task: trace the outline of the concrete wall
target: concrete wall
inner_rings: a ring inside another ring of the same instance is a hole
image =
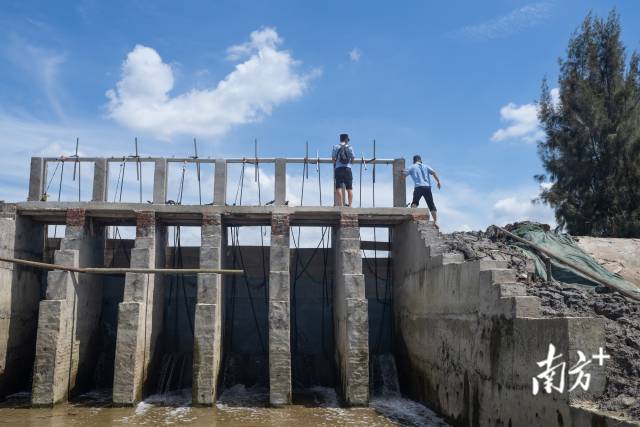
[[[158,274],[127,273],[125,278],[124,301],[119,305],[118,326],[113,391],[113,403],[121,405],[132,405],[141,400],[145,388],[153,379],[150,374],[157,342],[163,326],[164,286],[165,276]],[[167,231],[165,226],[156,223],[154,212],[138,211],[136,231],[136,242],[131,254],[131,267],[151,268],[164,266],[167,241]]]
[[[335,354],[339,377],[340,393],[345,403],[350,406],[367,405],[369,397],[369,370],[368,307],[365,291],[365,281],[362,272],[362,260],[360,252],[360,242],[357,216],[343,214],[334,234],[335,278],[334,307]]]
[[[199,274],[197,288],[197,304],[195,310],[193,360],[193,383],[192,387],[194,404],[211,405],[215,402],[218,392],[219,374],[222,355],[222,276],[217,274]],[[201,232],[201,246],[199,263],[201,268],[222,268],[223,236],[220,215],[210,215],[204,214]]]
[[[527,296],[523,284],[516,283],[514,272],[495,262],[465,262],[442,254],[439,234],[427,221],[420,219],[395,227],[393,234],[394,288],[396,352],[402,390],[412,398],[421,401],[443,414],[458,426],[584,426],[584,414],[571,406],[572,402],[601,394],[605,386],[604,368],[590,364],[591,382],[589,392],[582,392],[579,388],[570,393],[532,396],[532,378],[542,371],[535,363],[546,358],[549,344],[553,343],[571,367],[577,360],[577,349],[589,355],[594,354],[605,344],[603,325],[599,319],[583,318],[541,318],[539,302],[536,298]],[[567,371],[566,383],[570,382]]]
[[[290,281],[289,216],[284,214],[273,214],[271,229],[270,262],[268,303],[269,313],[269,376],[270,404],[276,406],[290,404],[292,400],[290,326]],[[276,169],[284,164],[276,163]],[[278,199],[278,191],[276,191],[276,202]]]
[[[102,276],[79,274],[60,271],[50,271],[47,276],[46,298],[40,303],[32,393],[32,404],[37,405],[52,405],[91,386],[97,356],[96,333],[99,322],[102,298]],[[68,209],[65,236],[62,240],[60,249],[55,252],[54,259],[57,264],[80,267],[103,265],[105,229],[89,222],[83,209]]]
[[[43,274],[40,270],[27,268],[9,263],[0,262],[0,399],[9,394],[29,388],[32,371],[35,349],[38,313]],[[11,205],[2,205],[0,211],[0,256],[40,261],[43,257],[44,237],[44,225],[34,224],[30,219],[15,216],[15,207]]]

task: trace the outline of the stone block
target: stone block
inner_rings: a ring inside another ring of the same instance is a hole
[[[277,406],[286,405],[291,403],[291,361],[289,352],[282,353],[274,352],[270,352],[269,357],[269,374],[270,382],[269,386],[270,390],[270,405]]]
[[[131,259],[130,264],[132,267],[143,268],[149,268],[154,266],[154,262],[155,256],[154,250],[150,247],[140,248],[136,243],[136,247],[132,248],[131,253]]]
[[[198,303],[195,310],[194,331],[193,373],[193,398],[194,404],[210,406],[214,404],[216,399],[220,357],[221,349],[220,345],[221,335],[221,325],[219,324],[220,314],[215,304],[204,304]]]
[[[65,331],[66,322],[64,320],[66,308],[66,302],[61,300],[42,300],[40,305],[36,343],[36,353],[34,365],[32,396],[32,404],[36,406],[49,406],[59,402],[66,398],[68,391],[69,344]]]
[[[366,350],[367,352],[369,347],[368,336],[369,332],[368,321],[368,301],[365,299],[346,299],[347,311],[347,334],[349,354],[357,350],[361,351]]]
[[[290,275],[289,271],[275,271],[271,270],[269,274],[269,300],[285,301],[289,301],[290,297]]]
[[[269,259],[271,271],[289,271],[290,267],[290,249],[288,245],[284,246],[274,245],[273,242],[270,248],[270,255]]]
[[[147,295],[147,288],[150,279],[148,274],[127,272],[125,276],[124,301],[139,302],[144,302]]]
[[[364,274],[348,274],[346,273],[341,275],[339,279],[343,281],[342,285],[344,288],[344,297],[348,299],[365,299],[365,279]]]
[[[52,270],[47,273],[47,284],[45,296],[46,300],[66,300],[68,296],[72,278],[71,277],[74,273],[58,270]]]
[[[216,304],[219,302],[221,294],[221,277],[219,274],[211,273],[198,273],[197,292],[197,299],[198,303],[212,304]]]
[[[140,399],[142,390],[141,375],[143,368],[143,360],[144,331],[142,327],[144,307],[140,302],[124,302],[119,304],[117,337],[116,342],[116,353],[114,370],[113,403],[120,405],[132,405]]]

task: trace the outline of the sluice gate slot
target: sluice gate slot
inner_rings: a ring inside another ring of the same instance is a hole
[[[118,305],[123,301],[125,281],[125,275],[106,275],[102,277],[103,283],[102,297],[97,337],[97,356],[91,389],[102,390],[109,390],[113,389],[114,367],[118,321]],[[111,268],[129,268],[131,261],[131,252],[135,242],[135,226],[109,226],[106,231],[107,235],[104,252],[104,266]]]
[[[38,311],[39,302],[43,297],[46,284],[46,273],[41,270],[4,262],[0,262],[0,326],[2,333],[0,337],[0,401],[15,393],[30,391],[36,342]],[[2,233],[2,241],[0,245],[0,256],[47,262],[47,251],[45,251],[45,243],[49,243],[46,238],[46,225],[18,215],[13,208],[0,203],[0,229]]]
[[[336,388],[335,345],[333,320],[334,258],[331,250],[332,244],[331,239],[332,231],[330,227],[291,227],[290,282],[291,362],[291,378],[294,403],[316,402],[323,396],[316,396],[317,392],[322,392],[324,388]]]
[[[400,392],[395,365],[393,338],[393,287],[392,258],[390,250],[391,242],[391,229],[378,227],[360,228],[361,237],[362,269],[365,279],[365,292],[368,304],[369,334],[369,388],[371,397],[392,396],[399,396]]]
[[[223,280],[223,309],[224,323],[222,338],[221,392],[240,387],[247,389],[266,389],[269,384],[269,366],[268,349],[269,341],[268,318],[268,299],[270,248],[270,231],[268,226],[260,227],[226,227],[226,247],[224,251],[224,267],[244,270],[244,274],[225,276]]]
[[[197,296],[197,274],[172,274],[165,276],[163,284],[164,288],[162,306],[162,327],[150,365],[150,369],[152,373],[146,386],[146,395],[157,395],[165,397],[175,391],[188,389],[192,387],[193,367],[194,332],[195,313]],[[200,252],[201,228],[192,226],[169,226],[167,231],[168,237],[168,243],[165,253],[165,268],[198,268],[200,264]]]

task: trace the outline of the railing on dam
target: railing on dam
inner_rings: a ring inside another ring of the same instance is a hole
[[[76,168],[80,169],[82,164],[93,164],[92,202],[108,202],[109,189],[109,167],[111,163],[126,163],[135,164],[137,173],[142,173],[141,164],[153,164],[153,193],[151,203],[164,205],[167,201],[167,187],[170,163],[194,164],[200,170],[200,165],[213,165],[214,170],[213,189],[213,205],[225,206],[227,199],[227,173],[229,164],[255,165],[264,164],[273,164],[275,168],[274,181],[274,205],[282,205],[286,204],[287,178],[287,165],[294,164],[312,165],[318,167],[322,164],[333,164],[332,158],[309,157],[299,158],[220,158],[216,159],[187,157],[183,158],[141,157],[63,157],[31,157],[29,192],[28,201],[45,201],[48,184],[48,170],[51,163],[68,163],[74,165],[74,177]],[[405,166],[404,158],[390,159],[371,158],[371,159],[360,158],[354,160],[353,164],[372,165],[392,165],[393,196],[392,207],[405,207],[406,201],[405,176],[401,173]]]

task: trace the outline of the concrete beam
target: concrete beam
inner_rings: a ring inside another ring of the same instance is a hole
[[[35,354],[32,397],[32,404],[38,406],[49,406],[64,400],[76,390],[80,390],[92,382],[97,354],[94,341],[99,322],[102,298],[102,278],[94,275],[78,275],[74,273],[59,271],[49,271],[47,281],[46,297],[40,304]],[[103,265],[105,228],[89,224],[84,209],[68,210],[66,225],[65,236],[62,240],[60,250],[55,251],[54,260],[56,264],[78,267]]]
[[[165,204],[167,199],[167,190],[168,168],[168,164],[167,159],[155,159],[154,176],[153,199],[153,204]]]
[[[222,315],[222,287],[221,274],[199,274],[197,288],[197,302],[195,310],[193,364],[193,384],[192,391],[194,404],[210,406],[216,402],[221,359]],[[200,268],[220,268],[222,264],[222,242],[223,236],[220,215],[204,213],[202,220],[201,233]]]
[[[291,374],[290,323],[290,261],[289,218],[287,214],[272,214],[270,258],[269,295],[268,303],[269,317],[269,367],[270,389],[270,404],[276,406],[290,404],[292,397]]]
[[[124,300],[119,306],[113,393],[113,403],[120,405],[133,405],[142,399],[143,387],[149,376],[149,369],[156,346],[158,337],[162,330],[163,314],[164,276],[127,273],[125,279]],[[154,212],[150,211],[138,211],[135,245],[131,253],[131,267],[151,268],[164,266],[167,241],[167,233],[166,226],[157,224]]]
[[[351,214],[343,214],[340,219],[340,223],[334,232],[335,276],[334,309],[334,322],[336,354],[336,365],[339,371],[340,389],[343,398],[348,406],[360,406],[367,405],[369,400],[369,363],[368,322],[368,307],[365,291],[365,281],[362,272],[362,260],[360,250],[361,245],[359,235],[358,216]]]
[[[224,159],[216,159],[215,163],[214,178],[214,196],[213,201],[214,205],[221,206],[225,206],[226,204],[227,173],[227,167],[226,163]]]
[[[225,226],[244,225],[270,225],[272,213],[284,213],[290,215],[290,225],[327,226],[338,226],[341,208],[326,206],[222,206],[188,205],[146,205],[144,209],[156,212],[158,221],[173,225],[200,225],[203,212],[217,213],[221,215]],[[114,225],[135,225],[137,211],[141,208],[139,203],[40,202],[24,202],[15,204],[20,215],[32,217],[37,221],[53,224],[63,224],[67,209],[83,208],[91,218],[103,224]],[[354,208],[349,211],[357,215],[360,226],[383,226],[396,225],[411,220],[415,214],[427,213],[427,209],[395,208],[388,207],[384,208]]]
[[[275,162],[275,193],[274,197],[275,201],[275,205],[284,205],[286,201],[286,159],[282,158],[277,158]]]
[[[31,160],[30,169],[29,192],[27,201],[40,201],[45,190],[46,172],[46,163],[42,157],[32,157]]]
[[[392,168],[393,178],[393,207],[406,207],[406,178],[403,172],[405,168],[405,158],[394,159]]]
[[[29,381],[32,371],[35,350],[41,280],[41,271],[8,263],[0,262],[0,400],[10,394],[21,391],[30,386]],[[30,219],[15,215],[15,205],[0,205],[0,256],[39,261],[43,260],[44,225],[33,223]]]
[[[99,202],[106,202],[108,194],[108,177],[109,169],[108,162],[104,159],[97,159],[94,164],[93,192],[92,197],[92,201]]]

